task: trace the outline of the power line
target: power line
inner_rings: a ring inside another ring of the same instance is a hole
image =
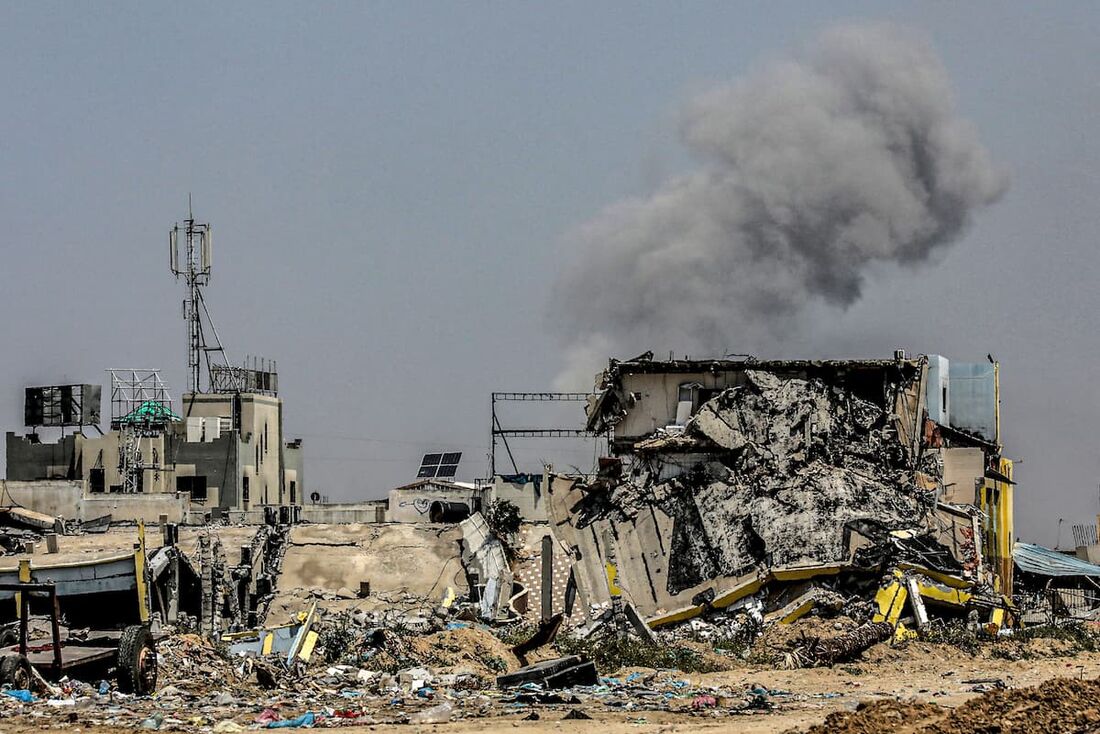
[[[304,438],[317,438],[397,445],[424,446],[460,447],[464,448],[481,449],[486,448],[484,444],[471,444],[446,441],[426,441],[391,439],[383,439],[372,437],[347,434],[313,433],[294,433]]]

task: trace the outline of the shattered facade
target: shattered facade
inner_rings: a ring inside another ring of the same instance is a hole
[[[932,602],[961,607],[959,597],[931,588],[944,583],[969,590],[966,603],[998,607],[1011,586],[1011,539],[1011,464],[1002,458],[997,441],[930,420],[929,359],[899,356],[891,361],[653,361],[648,355],[626,362],[612,361],[587,411],[588,429],[607,434],[610,453],[596,478],[554,476],[550,484],[550,508],[555,536],[573,552],[578,582],[590,605],[613,600],[615,586],[657,627],[711,610],[743,605],[750,596],[775,612],[810,591],[809,580],[821,581],[844,596],[876,597],[880,580],[893,569],[919,569]],[[933,412],[947,423],[947,381]]]

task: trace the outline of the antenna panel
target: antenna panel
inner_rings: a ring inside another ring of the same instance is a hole
[[[202,238],[201,259],[202,259],[201,266],[203,272],[209,275],[211,270],[212,262],[212,233],[209,224]]]

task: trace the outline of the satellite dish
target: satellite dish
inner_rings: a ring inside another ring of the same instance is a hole
[[[310,494],[310,499],[313,504],[318,504],[321,499],[321,493],[315,491]]]

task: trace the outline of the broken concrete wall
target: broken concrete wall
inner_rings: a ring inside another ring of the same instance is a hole
[[[20,505],[44,514],[84,521],[111,514],[114,521],[135,521],[156,522],[161,515],[167,515],[170,522],[183,522],[190,505],[187,494],[179,495],[172,493],[140,494],[119,494],[85,495],[85,482],[75,481],[0,481],[0,489],[8,498]]]
[[[986,571],[981,546],[982,537],[980,523],[980,514],[975,507],[939,503],[932,519],[936,529],[935,540],[949,549],[953,557],[958,559],[963,569],[963,576],[979,581]]]
[[[441,601],[451,589],[460,596],[468,592],[460,554],[461,530],[456,526],[441,527],[418,524],[373,524],[297,525],[292,527],[269,620],[276,621],[292,618],[322,592],[350,591],[350,598],[343,601],[348,607],[371,609],[399,603],[405,594]],[[364,582],[370,586],[370,596],[356,598]],[[339,606],[334,602],[325,606]]]
[[[30,481],[52,479],[79,479],[83,476],[77,443],[84,438],[79,434],[72,434],[59,438],[56,442],[43,443],[28,436],[18,436],[12,432],[6,432],[6,476],[7,480]]]
[[[462,534],[462,559],[467,575],[476,580],[482,619],[497,620],[508,616],[507,604],[512,595],[513,573],[502,543],[492,533],[479,511],[459,524]]]
[[[524,521],[531,522],[545,522],[548,518],[546,504],[546,490],[544,486],[545,476],[538,474],[520,474],[494,477],[489,489],[490,499],[507,501],[515,505]]]
[[[943,501],[955,504],[976,504],[978,488],[984,484],[985,468],[985,455],[982,449],[970,447],[954,447],[940,449],[943,463]]]
[[[381,523],[386,521],[387,502],[382,500],[351,503],[344,503],[309,505],[302,506],[301,515],[303,521],[311,523],[328,524],[357,523]]]

